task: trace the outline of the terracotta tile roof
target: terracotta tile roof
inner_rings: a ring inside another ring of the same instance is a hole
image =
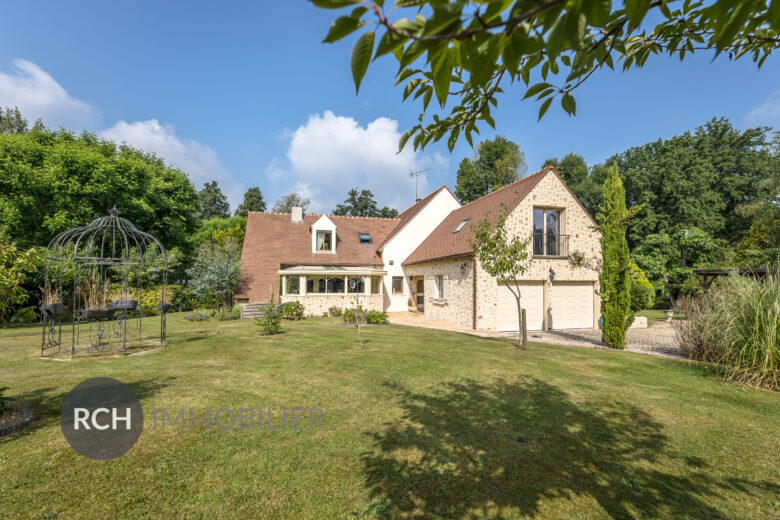
[[[268,301],[272,290],[276,296],[279,291],[279,270],[281,266],[308,265],[381,266],[383,263],[377,252],[377,247],[400,222],[397,218],[389,219],[337,216],[327,215],[336,226],[336,253],[313,253],[311,245],[311,226],[322,216],[318,214],[305,214],[301,223],[292,222],[290,213],[271,213],[249,212],[241,262],[241,276],[237,297],[249,299],[251,303]],[[371,233],[372,244],[359,244],[359,232]]]
[[[493,221],[497,218],[503,204],[507,205],[507,211],[511,212],[549,171],[553,171],[552,167],[547,167],[463,206],[450,213],[443,221],[401,265],[407,265],[446,258],[473,254],[468,240],[474,236],[469,225],[474,224],[488,215]],[[453,232],[465,219],[470,219],[457,234]]]
[[[440,192],[444,190],[448,191],[455,197],[446,185],[442,185],[442,186],[408,208],[396,217],[401,222],[390,233],[377,248],[381,251],[388,242],[398,233]]]

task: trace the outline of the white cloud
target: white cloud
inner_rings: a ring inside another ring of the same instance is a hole
[[[778,88],[760,105],[749,112],[745,118],[747,125],[776,125],[780,124],[780,88]]]
[[[157,119],[128,123],[121,120],[113,126],[100,132],[102,137],[119,143],[123,142],[148,152],[153,152],[170,164],[187,173],[197,188],[201,190],[203,183],[216,180],[234,208],[243,200],[244,186],[233,179],[231,174],[221,163],[215,149],[193,140],[185,140],[177,136],[173,127],[161,125]]]
[[[414,152],[410,144],[401,153],[397,153],[400,134],[397,121],[382,116],[363,127],[353,118],[336,115],[329,111],[311,116],[307,122],[292,133],[288,150],[289,171],[285,172],[278,160],[273,160],[266,170],[271,180],[288,179],[288,191],[294,190],[311,199],[310,211],[330,211],[346,198],[347,192],[350,188],[371,189],[380,206],[389,205],[402,210],[414,202],[415,180],[409,176],[410,171],[427,167],[446,168],[447,160],[439,155],[429,158]],[[419,179],[419,189],[421,196],[428,192],[428,183],[422,175]]]
[[[25,117],[31,122],[37,119],[41,118],[47,126],[57,127],[62,126],[79,130],[94,123],[97,118],[95,111],[88,104],[73,97],[50,75],[32,62],[22,59],[18,59],[13,62],[14,69],[9,73],[0,72],[0,105],[10,107],[17,106]]]

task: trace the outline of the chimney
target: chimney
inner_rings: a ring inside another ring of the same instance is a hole
[[[291,221],[295,223],[299,223],[302,222],[303,216],[303,208],[301,207],[293,207],[291,211]]]

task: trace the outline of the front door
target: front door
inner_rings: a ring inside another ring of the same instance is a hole
[[[419,312],[424,312],[424,279],[418,279],[416,286],[416,307]]]

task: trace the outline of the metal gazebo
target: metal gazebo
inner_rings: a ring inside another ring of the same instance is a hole
[[[129,348],[163,345],[166,337],[166,314],[171,305],[166,299],[167,255],[164,247],[154,236],[139,230],[130,221],[119,217],[119,211],[114,207],[108,216],[97,218],[88,225],[68,230],[55,237],[47,247],[43,300],[40,308],[43,320],[41,356],[69,348],[71,357],[79,354],[126,353]],[[145,338],[142,328],[145,304],[149,315],[150,297],[160,316],[159,344],[155,333],[153,337]],[[66,314],[73,318],[70,324],[64,324],[65,332],[63,337],[63,319]]]

